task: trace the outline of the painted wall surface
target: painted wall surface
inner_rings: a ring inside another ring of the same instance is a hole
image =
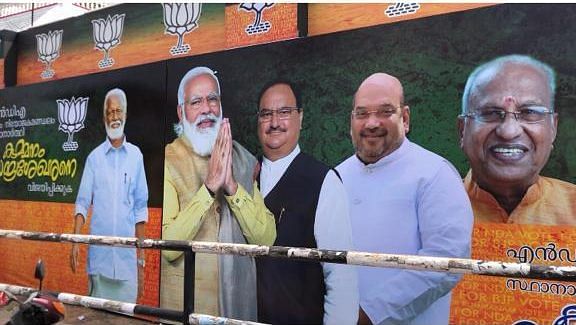
[[[353,20],[354,14],[363,6],[353,5],[348,12],[337,5],[325,5],[340,13],[337,19],[321,13],[322,4],[309,5],[309,34],[313,36],[226,50],[224,45],[209,46],[174,59],[168,53],[171,42],[159,42],[163,27],[161,5],[120,5],[105,12],[111,15],[126,13],[126,28],[120,45],[111,51],[116,63],[112,68],[100,69],[96,66],[103,55],[89,43],[90,23],[81,18],[36,29],[23,38],[18,67],[18,84],[39,83],[43,65],[36,59],[34,35],[62,29],[65,35],[77,35],[63,42],[62,53],[53,66],[57,80],[2,90],[0,94],[2,136],[0,140],[4,166],[11,161],[31,161],[41,159],[76,160],[75,173],[64,173],[54,180],[47,176],[13,176],[3,168],[0,180],[0,209],[7,218],[0,218],[0,228],[63,232],[71,232],[74,200],[86,155],[105,138],[100,115],[103,97],[107,89],[120,86],[128,93],[128,119],[126,135],[143,150],[150,194],[148,236],[160,238],[164,147],[176,137],[171,126],[178,120],[176,112],[178,83],[187,70],[204,64],[216,71],[221,84],[223,114],[231,120],[233,137],[254,154],[261,154],[256,133],[257,94],[268,81],[280,78],[293,80],[302,89],[304,120],[300,141],[301,149],[333,167],[353,153],[349,130],[352,97],[361,81],[374,72],[382,71],[396,76],[403,82],[406,102],[411,107],[411,140],[453,162],[463,178],[470,167],[460,148],[456,125],[466,78],[477,65],[504,54],[528,54],[551,65],[557,72],[557,89],[555,109],[559,114],[558,132],[552,153],[542,174],[576,184],[576,118],[574,94],[576,83],[575,44],[576,28],[571,23],[576,11],[573,5],[501,5],[458,11],[447,5],[425,10],[448,13],[393,23],[375,22],[369,27]],[[562,309],[575,301],[576,289],[568,283],[537,281],[517,282],[513,279],[466,276],[453,292],[451,324],[511,324],[524,317],[542,325],[562,318]],[[570,226],[475,224],[472,258],[571,266],[576,262],[575,229]],[[31,285],[31,277],[19,272],[45,252],[43,247],[55,247],[47,269],[61,267],[61,276],[46,285],[59,291],[67,280],[73,293],[85,291],[85,277],[67,270],[68,246],[61,244],[17,243],[0,239],[0,265],[0,282]],[[57,99],[73,97],[90,97],[85,127],[72,136],[80,147],[73,153],[61,150],[68,136],[58,130]],[[219,17],[213,31],[205,31],[205,38],[211,39],[223,25],[222,17],[232,8],[212,4],[203,6],[207,17]],[[31,157],[5,158],[8,144],[17,146],[18,142],[39,145]],[[150,254],[152,268],[146,275],[147,291],[158,294],[158,255]],[[45,184],[63,184],[66,196],[38,190]],[[15,121],[43,119],[44,125],[22,127],[13,127]],[[184,37],[193,49],[197,44],[191,35],[202,30],[204,14],[200,18],[200,27]],[[96,11],[88,20],[106,16]],[[69,63],[72,73],[62,72]],[[163,54],[149,54],[155,51],[160,48]],[[27,253],[30,258],[18,259]]]

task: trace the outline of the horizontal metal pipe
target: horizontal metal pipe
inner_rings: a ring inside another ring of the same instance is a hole
[[[189,321],[190,324],[201,325],[266,325],[266,324],[248,321],[238,320],[229,318],[221,317],[217,317],[208,315],[198,314],[192,313],[194,314],[190,314]]]
[[[131,316],[137,315],[143,315],[152,316],[175,321],[180,321],[182,318],[182,312],[173,310],[117,301],[100,298],[64,293],[50,292],[57,296],[58,300],[66,304],[82,306],[97,309],[118,313]],[[265,325],[265,324],[239,320],[202,314],[193,313],[189,315],[190,324],[198,324],[207,325],[211,324],[226,325],[238,325],[242,324],[251,325]],[[0,283],[0,291],[6,291],[16,295],[28,296],[37,291],[36,289]]]
[[[109,311],[112,312],[133,316],[136,314],[160,317],[167,319],[178,321],[182,319],[182,312],[173,310],[142,305],[93,297],[67,293],[49,292],[55,295],[60,301],[67,304],[76,305]],[[6,291],[16,295],[28,296],[37,291],[36,289],[0,283],[0,291]]]
[[[417,270],[495,276],[570,281],[576,282],[576,267],[570,266],[539,265],[527,263],[516,263],[496,261],[411,255],[389,254],[304,248],[273,246],[265,246],[212,242],[141,239],[130,237],[118,237],[32,232],[9,230],[0,230],[0,237],[40,241],[67,242],[101,245],[184,251],[191,250],[197,253],[240,255],[259,257],[265,256],[301,260],[309,260],[332,263]]]

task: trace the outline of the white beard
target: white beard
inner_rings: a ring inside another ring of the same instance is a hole
[[[205,115],[201,115],[191,124],[185,117],[182,123],[183,129],[183,133],[191,144],[194,152],[203,157],[209,156],[211,153],[214,145],[216,141],[221,124],[222,118],[222,114],[218,117],[211,113]],[[216,122],[212,127],[204,129],[197,128],[196,125],[205,119],[214,119]]]
[[[123,135],[124,125],[124,121],[118,120],[114,121],[109,125],[105,123],[105,127],[106,131],[108,137],[112,140],[120,139]],[[112,127],[115,123],[119,123],[121,125],[120,126],[116,128],[112,128]]]

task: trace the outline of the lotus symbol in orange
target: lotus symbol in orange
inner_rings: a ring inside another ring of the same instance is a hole
[[[268,21],[262,21],[262,17],[263,11],[267,8],[274,6],[274,3],[240,3],[238,10],[242,9],[249,12],[253,11],[255,14],[254,22],[246,27],[245,31],[248,35],[259,34],[268,32],[271,28],[271,23]]]

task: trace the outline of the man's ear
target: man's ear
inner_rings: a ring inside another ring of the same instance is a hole
[[[458,116],[457,121],[457,130],[459,139],[459,143],[461,150],[463,147],[463,137],[465,122],[465,117],[461,116]]]
[[[182,107],[181,105],[177,105],[177,113],[179,121],[182,122],[182,110],[181,112]]]
[[[405,134],[408,134],[410,130],[410,109],[408,105],[406,105],[403,107],[402,114],[403,122],[404,126]]]
[[[555,112],[553,115],[553,128],[552,143],[554,142],[557,134],[558,117],[558,113]]]
[[[300,116],[299,115],[300,125],[300,130],[302,130],[303,115],[304,113],[302,109],[299,114]]]

